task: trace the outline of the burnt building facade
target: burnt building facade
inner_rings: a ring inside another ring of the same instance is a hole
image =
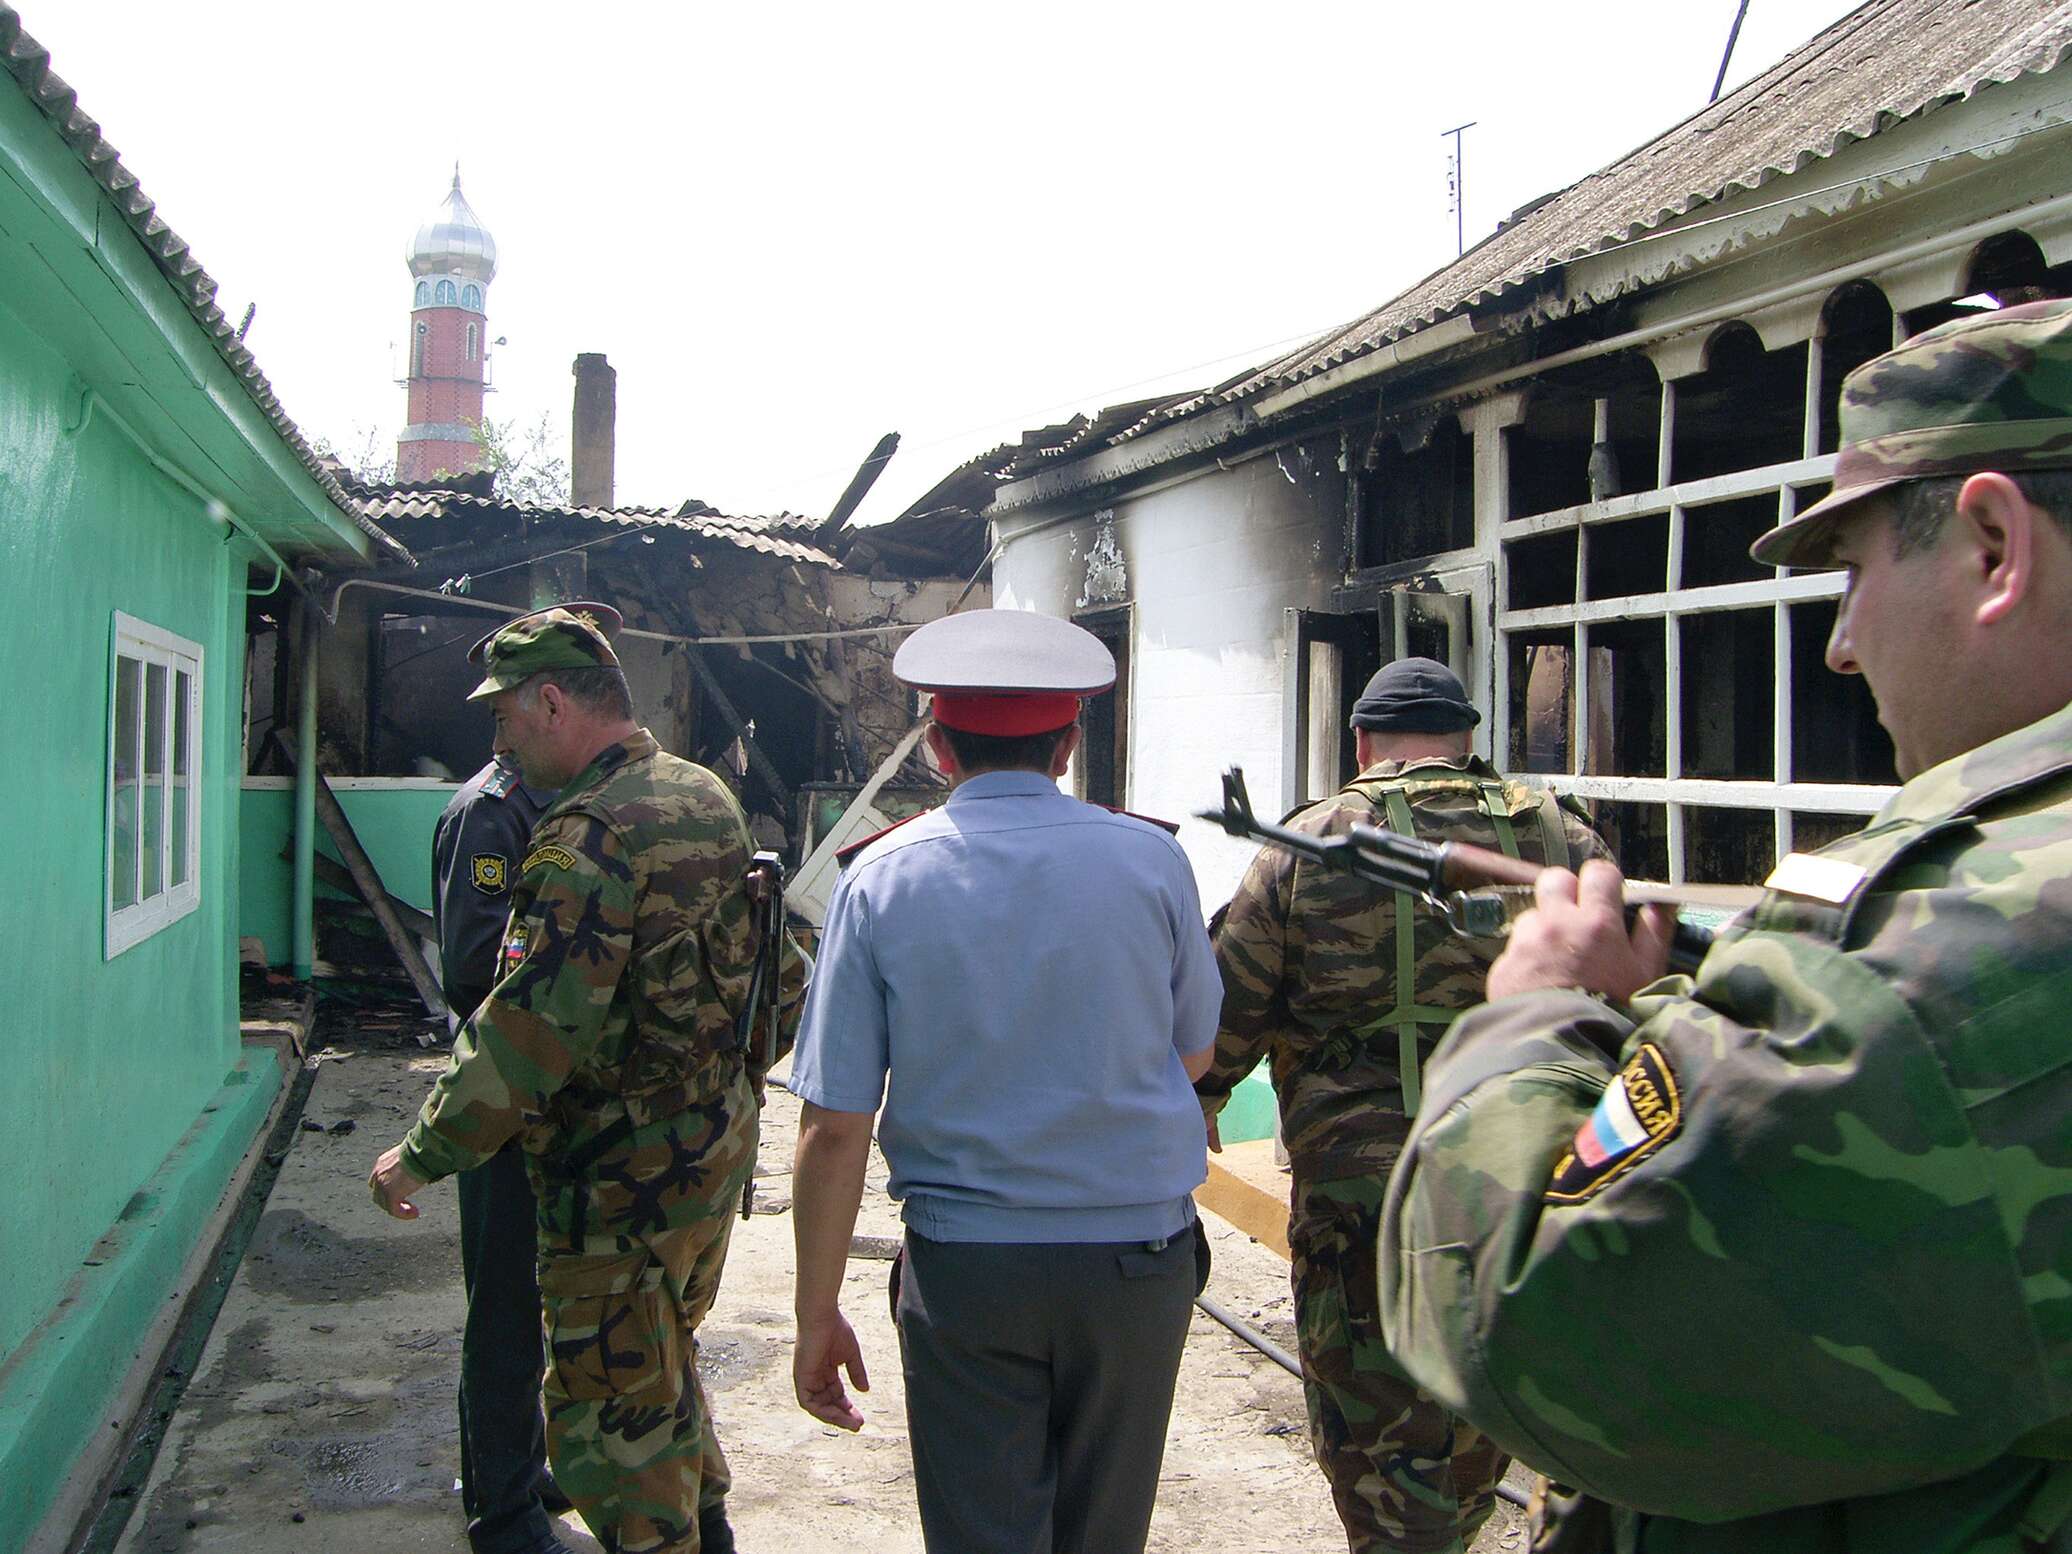
[[[1754,565],[1747,542],[1825,493],[1833,468],[1841,378],[1900,338],[1963,312],[2072,288],[2071,21],[2003,0],[1954,9],[1925,0],[1873,0],[1742,88],[1627,157],[1521,212],[1457,262],[1347,327],[1204,392],[1114,409],[1027,437],[992,474],[996,602],[1077,618],[1116,644],[1127,678],[1081,783],[1095,796],[1178,817],[1210,800],[1222,765],[1245,763],[1261,811],[1330,792],[1352,769],[1346,716],[1365,676],[1389,658],[1420,653],[1452,663],[1483,710],[1480,752],[1594,806],[1629,872],[1676,881],[1747,882],[1784,854],[1858,827],[1892,790],[1892,753],[1861,681],[1830,675],[1821,662],[1842,579]],[[1232,887],[1248,850],[1197,824],[1183,834],[1212,900]]]

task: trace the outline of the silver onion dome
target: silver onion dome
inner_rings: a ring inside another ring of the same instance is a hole
[[[406,261],[413,276],[458,275],[487,285],[496,273],[496,244],[464,197],[457,163],[451,189],[433,215],[417,230],[406,251]]]

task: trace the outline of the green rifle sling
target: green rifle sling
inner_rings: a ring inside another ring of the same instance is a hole
[[[1361,1039],[1394,1028],[1398,1041],[1398,1073],[1405,1117],[1415,1117],[1421,1101],[1421,1056],[1418,1034],[1419,1025],[1448,1026],[1459,1011],[1422,1005],[1415,1002],[1415,898],[1409,891],[1394,891],[1396,1003],[1386,1015],[1354,1032]],[[1457,784],[1444,779],[1417,779],[1351,784],[1349,790],[1383,806],[1389,829],[1407,838],[1416,838],[1415,819],[1405,791],[1414,782],[1422,789],[1438,786],[1473,785],[1505,857],[1521,857],[1503,783],[1462,777]],[[1542,794],[1537,813],[1545,860],[1557,866],[1567,867],[1569,852],[1552,794]]]

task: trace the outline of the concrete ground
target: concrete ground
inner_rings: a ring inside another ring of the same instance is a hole
[[[374,1155],[400,1137],[444,1058],[379,1036],[325,1047],[295,1143],[119,1547],[123,1554],[297,1550],[299,1554],[367,1554],[379,1550],[463,1554],[454,1409],[462,1303],[452,1188],[431,1188],[419,1222],[394,1222],[372,1206],[364,1181]],[[701,1335],[701,1364],[736,1481],[730,1504],[741,1547],[752,1554],[918,1554],[922,1547],[914,1507],[896,1344],[885,1301],[886,1261],[900,1230],[878,1159],[860,1219],[845,1308],[859,1332],[872,1381],[864,1432],[852,1437],[820,1425],[795,1407],[790,1388],[790,1163],[798,1103],[776,1090],[765,1118],[756,1218],[736,1225],[724,1287]],[[1197,1312],[1185,1351],[1150,1548],[1163,1554],[1326,1554],[1345,1547],[1322,1477],[1307,1452],[1300,1384],[1275,1364]],[[1294,1345],[1285,1261],[1210,1214],[1216,1265],[1209,1292],[1287,1348]],[[1503,1503],[1474,1546],[1477,1554],[1524,1550],[1523,1518]],[[574,1549],[596,1549],[571,1514],[567,1539]]]

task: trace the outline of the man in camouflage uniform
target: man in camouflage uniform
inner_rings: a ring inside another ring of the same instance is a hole
[[[1661,922],[1623,923],[1616,870],[1547,875],[1490,978],[1491,1003],[1458,1022],[1427,1071],[1427,1104],[1389,1188],[1381,1263],[1383,1313],[1393,1348],[1424,1386],[1533,1463],[1616,1504],[1605,1540],[1623,1554],[1989,1554],[2072,1547],[2072,1068],[2066,1062],[2072,970],[2072,302],[2013,307],[1932,329],[1847,377],[1833,495],[1755,542],[1757,560],[1849,574],[1827,655],[1831,669],[1867,677],[1905,783],[1867,829],[1814,855],[1786,858],[1692,976],[1662,978]]]
[[[1419,1059],[1458,1011],[1477,1003],[1495,943],[1454,936],[1437,914],[1413,899],[1266,847],[1250,866],[1215,941],[1225,994],[1213,1063],[1196,1087],[1210,1121],[1262,1055],[1269,1056],[1293,1178],[1289,1244],[1312,1443],[1331,1488],[1353,1554],[1387,1549],[1435,1554],[1463,1550],[1487,1515],[1506,1461],[1495,1446],[1405,1379],[1383,1345],[1375,1299],[1374,1261],[1383,1186],[1417,1108]],[[1333,837],[1362,822],[1432,841],[1463,841],[1558,865],[1605,855],[1599,838],[1550,794],[1510,781],[1469,752],[1470,731],[1479,718],[1457,677],[1433,659],[1413,658],[1390,663],[1371,679],[1352,716],[1360,774],[1338,794],[1297,812],[1287,823],[1305,834]]]
[[[738,1035],[757,951],[744,880],[751,854],[742,815],[717,776],[665,753],[634,719],[622,672],[602,633],[579,614],[555,607],[516,620],[475,647],[487,675],[472,696],[492,699],[500,746],[514,752],[529,784],[562,791],[537,824],[515,888],[499,981],[457,1037],[453,1057],[405,1140],[378,1160],[370,1186],[388,1212],[414,1218],[411,1195],[427,1183],[487,1161],[507,1139],[522,1139],[539,1205],[540,1273],[549,1357],[544,1389],[548,1451],[558,1481],[606,1549],[619,1554],[725,1554],[734,1547],[723,1508],[729,1478],[696,1369],[695,1330],[715,1296],[733,1215],[756,1158],[760,1058]],[[787,944],[784,997],[795,1004],[802,962]]]

